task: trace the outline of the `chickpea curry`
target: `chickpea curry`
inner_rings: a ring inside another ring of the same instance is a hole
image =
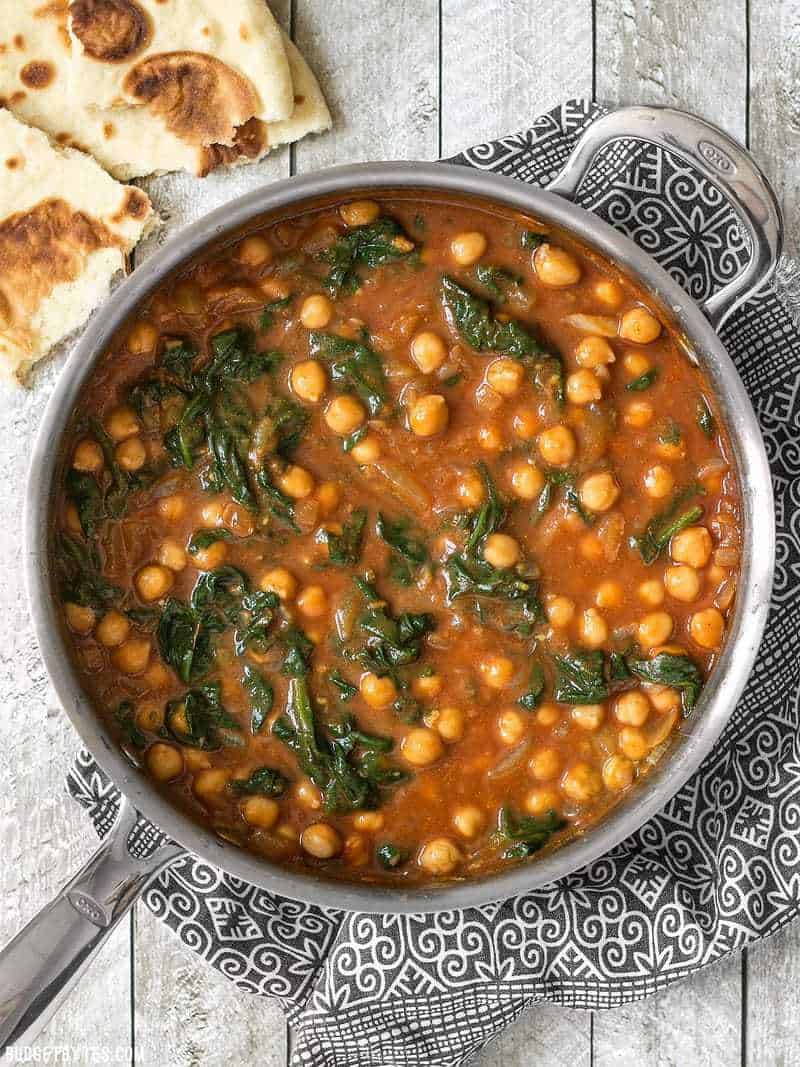
[[[219,247],[156,291],[102,359],[73,416],[54,548],[67,631],[86,690],[130,757],[176,805],[224,837],[277,862],[355,880],[406,884],[482,875],[582,833],[649,772],[694,704],[721,648],[735,593],[741,531],[737,476],[709,386],[643,292],[598,255],[534,220],[481,203],[399,194],[317,206]]]

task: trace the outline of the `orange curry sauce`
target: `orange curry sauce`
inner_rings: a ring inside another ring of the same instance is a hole
[[[740,504],[730,451],[706,382],[640,291],[606,261],[534,221],[476,203],[399,196],[321,207],[257,230],[164,283],[101,362],[78,406],[70,433],[57,549],[68,634],[86,689],[130,756],[175,804],[222,835],[280,864],[310,866],[345,879],[416,882],[474,876],[520,860],[587,828],[647,772],[691,707],[719,651],[734,597],[740,542]]]

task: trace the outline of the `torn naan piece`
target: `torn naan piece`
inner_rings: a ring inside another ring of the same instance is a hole
[[[237,129],[252,119],[268,122],[286,120],[294,110],[292,81],[280,29],[264,0],[70,0],[68,26],[72,40],[71,95],[77,105],[99,108],[147,107],[177,135],[200,143],[233,145]]]
[[[106,295],[111,279],[124,265],[124,259],[154,220],[150,201],[142,190],[115,182],[95,161],[71,149],[56,149],[42,132],[20,123],[6,109],[0,109],[0,354],[0,374],[22,381],[30,367],[61,339],[79,326]]]
[[[330,115],[315,78],[295,47],[283,35],[282,42],[295,84],[292,115],[280,123],[266,124],[254,117],[237,130],[233,145],[209,144],[186,140],[147,107],[128,107],[104,110],[79,106],[70,98],[71,42],[67,26],[68,0],[17,0],[0,25],[0,101],[23,121],[44,130],[57,144],[74,146],[93,155],[113,176],[121,180],[183,169],[202,177],[216,166],[244,163],[262,158],[271,148],[330,126]]]

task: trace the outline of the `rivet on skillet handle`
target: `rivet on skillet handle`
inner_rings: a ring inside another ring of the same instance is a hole
[[[776,196],[770,184],[747,150],[717,127],[689,113],[669,108],[635,106],[616,110],[592,123],[579,139],[565,167],[549,186],[547,190],[573,200],[598,151],[610,142],[624,138],[654,143],[683,158],[723,191],[738,213],[750,241],[752,252],[749,263],[743,271],[700,305],[717,332],[730,314],[764,284],[774,271],[783,244],[783,222]]]
[[[100,847],[85,866],[61,891],[0,953],[0,1056],[10,1047],[30,1045],[71,991],[118,923],[149,884],[164,868],[186,854],[184,849],[174,844],[161,845],[147,858],[139,859],[130,854],[129,843],[137,821],[137,813],[124,798],[116,822]]]

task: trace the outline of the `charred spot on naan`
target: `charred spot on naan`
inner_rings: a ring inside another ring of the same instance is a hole
[[[56,72],[53,64],[45,60],[33,60],[24,65],[19,75],[21,81],[28,89],[39,90],[44,89],[53,81]]]
[[[203,177],[216,167],[233,164],[242,158],[256,159],[263,155],[268,146],[268,129],[266,124],[254,117],[236,129],[233,145],[211,144],[203,148],[197,176]]]
[[[76,211],[63,199],[54,197],[43,200],[31,209],[8,216],[0,224],[0,304],[5,325],[21,327],[57,285],[73,281],[83,272],[89,255],[105,248],[125,249],[125,243],[103,223],[81,211]]]
[[[128,218],[138,220],[146,217],[149,209],[149,202],[146,194],[136,187],[129,187],[126,191],[120,211],[111,217],[111,221],[116,224],[121,222]]]
[[[69,7],[72,31],[81,43],[85,53],[93,59],[104,62],[113,63],[129,60],[140,52],[151,41],[152,29],[147,13],[133,0],[72,0]]]
[[[239,128],[245,125],[259,110],[259,100],[255,89],[245,77],[215,57],[185,50],[149,56],[138,63],[127,73],[123,85],[124,91],[133,99],[148,104],[152,113],[163,120],[168,130],[183,141],[203,146],[218,145],[233,145]]]

